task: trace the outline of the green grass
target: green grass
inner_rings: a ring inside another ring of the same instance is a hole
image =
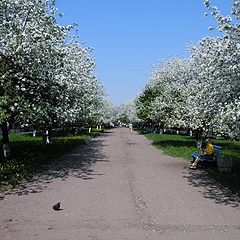
[[[223,185],[227,187],[233,192],[240,195],[240,142],[235,141],[217,140],[213,140],[213,144],[221,146],[222,148],[221,154],[233,158],[233,167],[232,172],[228,173],[222,173],[218,171],[216,167],[211,167],[207,168],[208,173],[212,176],[219,182]],[[191,153],[195,152],[199,153],[199,150],[195,146],[195,141],[193,137],[180,135],[158,134],[146,134],[145,136],[150,140],[151,140],[153,145],[162,151],[164,154],[185,159],[189,161],[192,160]]]
[[[162,134],[163,135],[157,134],[146,134],[145,136],[150,140],[151,140],[153,145],[162,150],[164,154],[169,155],[175,157],[181,157],[190,160],[191,158],[191,154],[196,151],[196,149],[194,145],[194,141],[191,137],[178,135],[174,135]]]
[[[37,173],[44,169],[49,168],[56,162],[59,157],[68,152],[78,145],[85,144],[89,140],[94,137],[98,136],[101,131],[100,130],[89,133],[85,132],[78,135],[57,136],[53,137],[51,143],[47,145],[42,144],[42,137],[33,137],[27,134],[11,134],[9,135],[11,146],[11,158],[6,161],[1,155],[0,162],[0,191],[2,191],[15,186],[19,184],[21,181],[29,179]]]

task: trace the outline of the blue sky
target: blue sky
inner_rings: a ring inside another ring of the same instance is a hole
[[[205,18],[203,13],[208,11],[203,7],[203,0],[117,0],[57,0],[57,6],[60,12],[64,13],[64,17],[58,21],[62,24],[69,24],[75,22],[78,24],[80,41],[86,42],[86,46],[94,48],[93,55],[97,64],[96,73],[97,78],[104,84],[108,97],[114,104],[119,105],[135,98],[147,82],[153,66],[161,60],[176,56],[184,57],[188,57],[187,46],[197,42],[206,36],[218,34],[207,31],[209,26],[216,26],[215,20],[210,16]],[[213,4],[218,6],[223,13],[229,13],[231,6],[231,0],[211,0]]]

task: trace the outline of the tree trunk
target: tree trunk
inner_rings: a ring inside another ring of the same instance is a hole
[[[43,135],[43,143],[45,144],[49,144],[51,139],[51,130],[45,130],[44,134]]]
[[[6,158],[10,156],[11,150],[10,152],[10,147],[8,133],[8,124],[7,122],[3,122],[1,125],[2,135],[3,151],[4,157]]]
[[[33,130],[32,134],[34,138],[35,136],[36,138],[36,130]]]
[[[192,136],[193,134],[192,129],[190,129],[189,132],[189,136]]]

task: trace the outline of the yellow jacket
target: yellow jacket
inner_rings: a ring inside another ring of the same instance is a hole
[[[206,147],[205,153],[208,155],[212,155],[214,153],[214,149],[213,145],[209,143]]]

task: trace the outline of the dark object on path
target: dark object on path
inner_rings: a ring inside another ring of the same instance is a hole
[[[60,210],[60,204],[62,203],[59,202],[52,207],[52,208],[57,211],[62,210],[61,208]]]

